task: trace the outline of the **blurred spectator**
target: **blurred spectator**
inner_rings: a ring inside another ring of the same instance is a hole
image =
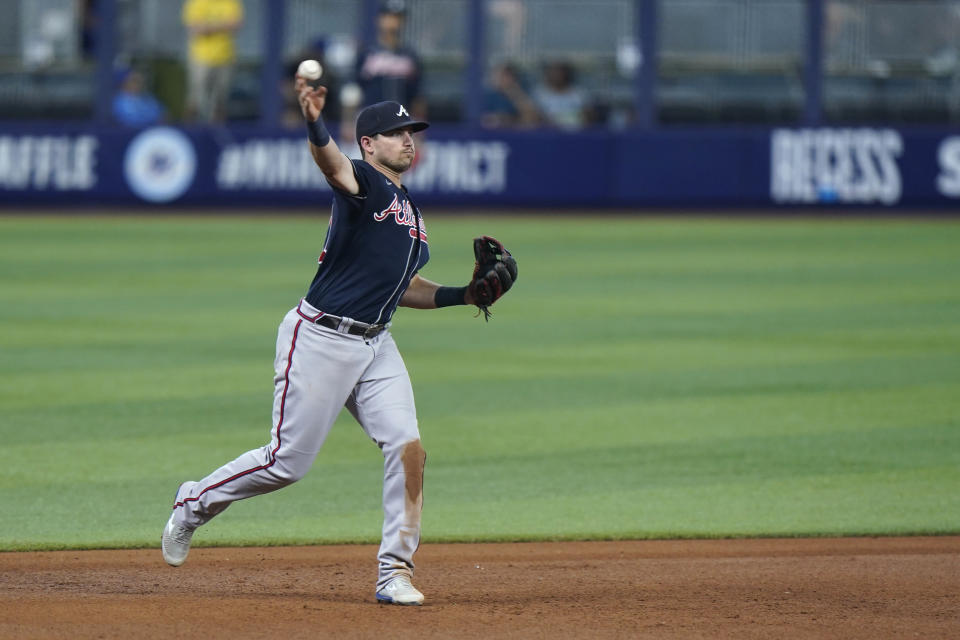
[[[124,70],[119,73],[119,88],[112,101],[112,112],[114,120],[119,124],[130,127],[145,127],[160,122],[164,116],[164,109],[160,102],[151,94],[145,90],[143,75],[134,70]]]
[[[420,93],[420,82],[423,68],[414,50],[401,43],[406,20],[406,8],[402,0],[386,0],[381,6],[377,16],[376,43],[367,49],[359,56],[356,76],[363,93],[363,103],[370,104],[391,99],[405,105],[415,118],[426,118],[426,104]]]
[[[96,35],[99,28],[99,24],[97,0],[79,0],[77,7],[80,20],[80,48],[83,59],[93,59],[96,54]]]
[[[243,20],[243,8],[240,0],[187,0],[183,6],[182,20],[189,34],[187,117],[205,122],[222,122],[225,118],[226,102],[229,92],[235,58],[235,35]]]
[[[584,91],[576,86],[573,67],[568,62],[555,61],[547,64],[544,69],[543,82],[533,90],[533,100],[548,124],[564,129],[571,130],[582,128],[587,122],[588,99]]]
[[[481,122],[483,126],[492,128],[507,127],[527,127],[535,125],[539,122],[540,116],[536,106],[528,92],[519,69],[513,63],[503,63],[493,69],[489,85],[484,96],[484,106]]]

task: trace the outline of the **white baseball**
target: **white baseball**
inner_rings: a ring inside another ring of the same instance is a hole
[[[322,75],[323,70],[318,60],[303,60],[298,66],[297,75],[307,80],[314,81],[319,79]]]

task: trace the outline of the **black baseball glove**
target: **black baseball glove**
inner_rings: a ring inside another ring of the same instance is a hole
[[[494,303],[513,286],[518,274],[517,262],[506,248],[494,238],[485,236],[473,239],[476,262],[472,279],[468,287],[474,302],[487,321],[491,315],[489,308]]]

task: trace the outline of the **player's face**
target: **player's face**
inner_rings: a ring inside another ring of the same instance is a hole
[[[371,138],[373,149],[371,155],[371,159],[382,164],[397,173],[402,173],[408,170],[412,164],[415,154],[415,146],[411,127],[406,127],[379,134]]]

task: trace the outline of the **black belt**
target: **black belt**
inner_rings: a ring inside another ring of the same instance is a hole
[[[375,337],[388,327],[386,324],[379,324],[371,325],[364,323],[354,322],[349,327],[346,332],[352,335],[360,336],[369,339]],[[322,315],[310,322],[338,331],[342,320],[340,317],[329,315]],[[305,315],[300,314],[309,320]]]

